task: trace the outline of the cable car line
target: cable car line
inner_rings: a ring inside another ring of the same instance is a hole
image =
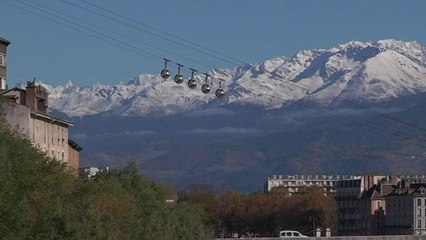
[[[86,4],[94,7],[114,15],[143,26],[166,35],[170,36],[182,41],[193,45],[203,49],[214,53],[233,60],[240,63],[240,64],[237,65],[245,64],[245,62],[223,53],[207,47],[205,47],[192,41],[187,40],[179,36],[170,33],[151,26],[131,18],[115,12],[100,6],[88,1],[84,0],[80,0],[80,1],[85,3]]]
[[[29,2],[42,8],[45,8],[49,10],[72,19],[83,23],[95,27],[113,34],[117,36],[125,38],[132,41],[140,43],[158,50],[166,52],[170,54],[186,60],[194,63],[200,65],[202,65],[208,68],[213,69],[214,67],[193,60],[193,59],[186,57],[156,46],[152,44],[145,42],[135,38],[130,37],[124,34],[116,32],[104,27],[84,20],[73,16],[66,13],[61,12],[55,9],[53,9],[47,6],[37,3],[36,2],[27,0],[27,2]]]
[[[152,32],[139,27],[128,23],[124,21],[111,17],[93,10],[79,5],[72,2],[68,0],[61,0],[64,2],[77,8],[79,8],[92,13],[103,17],[122,24],[137,30],[140,31],[147,33],[164,40],[177,44],[195,51],[200,52],[211,57],[230,63],[237,66],[240,66],[241,64],[235,62],[225,58],[211,54],[211,53],[207,52],[179,42]]]
[[[38,13],[33,11],[19,6],[3,0],[0,0],[0,3],[6,4],[13,7],[18,9],[29,13],[60,25],[64,26],[73,30],[89,36],[96,39],[106,42],[110,44],[129,51],[135,53],[137,53],[151,59],[152,60],[157,61],[157,59],[153,57],[142,52],[140,52],[140,50],[130,46],[129,47],[121,45],[114,41],[107,39],[101,37],[97,35],[90,32],[82,31],[81,29],[65,24],[64,23],[50,17],[42,15]]]
[[[15,0],[18,2],[26,6],[44,13],[49,15],[55,17],[55,19],[38,13],[8,2],[4,2],[14,7],[28,12],[37,16],[41,17],[58,24],[72,29],[84,34],[87,34],[99,40],[101,40],[122,48],[141,54],[157,62],[161,57],[139,48],[131,45],[116,38],[107,35],[101,32],[92,29],[83,25],[67,19],[63,17],[61,12],[48,8],[52,11],[59,13],[60,15],[50,12],[42,7],[34,6],[35,5],[41,6],[40,4],[36,4],[32,5],[28,3],[21,0]],[[181,80],[175,81],[178,83],[183,80],[183,75],[179,73]],[[178,71],[184,66],[182,64],[176,63],[179,66]],[[172,62],[171,60],[163,59],[167,62]],[[64,22],[57,21],[56,18],[60,19]],[[88,32],[80,30],[82,29],[88,30]],[[5,0],[0,0],[2,3]],[[93,26],[95,24],[89,24]],[[66,14],[65,16],[70,17]],[[221,70],[216,69],[220,72]],[[194,78],[191,80],[195,80]],[[74,27],[77,26],[78,28]]]
[[[50,17],[36,13],[36,12],[21,7],[16,5],[9,2],[5,2],[4,0],[0,0],[1,1],[12,6],[43,18],[56,23],[60,25],[65,26],[72,29],[84,34],[87,34],[98,39],[128,50],[135,51],[140,54],[155,61],[159,61],[160,57],[147,51],[131,45],[116,38],[111,37],[98,31],[88,28],[80,24],[62,18],[62,20],[70,24],[66,24]],[[38,9],[38,10],[54,17],[59,17],[60,20],[62,17],[55,14],[50,13],[47,11],[31,5],[20,0],[15,0],[15,2],[19,2],[23,4],[32,8]],[[87,31],[83,31],[79,28],[85,29]],[[79,27],[77,28],[70,25],[72,25]]]

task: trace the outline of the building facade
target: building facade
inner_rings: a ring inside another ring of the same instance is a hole
[[[426,235],[426,188],[425,177],[423,176],[357,176],[352,179],[347,179],[339,180],[337,184],[336,195],[337,213],[337,235],[361,236],[374,235]]]
[[[78,174],[79,162],[79,153],[82,149],[79,145],[69,139],[69,128],[74,125],[69,121],[57,118],[49,114],[48,107],[48,91],[42,86],[36,85],[35,81],[28,81],[25,89],[15,88],[7,89],[6,80],[6,70],[5,59],[6,47],[11,43],[1,38],[0,39],[0,55],[2,55],[3,66],[0,66],[0,75],[1,81],[0,96],[3,103],[3,107],[5,118],[9,125],[18,132],[30,140],[34,146],[50,157],[68,165],[71,170]]]
[[[415,183],[406,188],[404,187],[397,188],[390,194],[386,196],[386,203],[388,210],[385,222],[386,233],[393,235],[426,235],[426,184],[421,184]]]
[[[345,179],[351,177],[344,175],[272,175],[267,178],[264,188],[264,192],[270,192],[273,188],[278,187],[283,187],[287,189],[290,195],[292,194],[299,193],[303,192],[306,187],[310,187],[315,186],[319,187],[323,189],[325,193],[332,193],[336,192],[336,184],[339,179]]]
[[[69,128],[74,125],[68,121],[54,117],[48,114],[47,99],[48,95],[47,90],[40,86],[36,86],[34,82],[28,82],[25,90],[16,88],[2,91],[0,95],[6,103],[4,106],[5,114],[5,118],[11,127],[19,132],[31,141],[34,146],[50,157],[67,164],[76,172],[79,168],[74,168],[75,162],[80,160],[78,154],[70,155],[74,145],[69,145]],[[68,164],[73,162],[73,165]]]
[[[353,176],[352,178],[339,180],[337,183],[336,193],[337,215],[337,234],[342,236],[347,235],[351,236],[362,235],[372,235],[374,231],[380,231],[381,227],[377,225],[376,218],[383,218],[384,214],[384,200],[383,200],[380,192],[379,183],[385,180],[387,176],[370,176]],[[376,225],[372,227],[373,221]]]

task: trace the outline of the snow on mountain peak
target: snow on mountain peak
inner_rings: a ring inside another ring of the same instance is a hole
[[[157,75],[143,74],[128,82],[121,82],[112,86],[97,83],[89,87],[79,87],[70,80],[63,86],[52,87],[46,86],[51,94],[50,98],[51,108],[61,111],[71,116],[82,116],[90,114],[111,114],[127,116],[137,116],[151,114],[173,114],[219,105],[233,104],[254,105],[270,108],[279,108],[289,103],[300,100],[313,102],[324,105],[331,104],[345,100],[371,102],[384,101],[404,95],[420,92],[426,92],[426,48],[416,42],[407,42],[388,39],[375,42],[366,42],[354,41],[329,49],[304,50],[289,58],[283,56],[274,58],[260,63],[244,65],[236,69],[224,70],[213,69],[210,73],[213,79],[212,94],[203,94],[200,90],[200,86],[204,80],[204,75],[196,75],[198,85],[196,90],[190,89],[186,86],[186,81],[179,85],[170,80],[164,80]],[[214,92],[218,86],[217,78],[225,79],[222,85],[226,92],[226,96],[222,99],[218,99],[214,96]]]

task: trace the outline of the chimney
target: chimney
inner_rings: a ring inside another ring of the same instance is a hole
[[[32,110],[33,111],[39,112],[41,113],[48,114],[48,93],[46,89],[40,85],[36,87],[35,79],[35,77],[33,81],[29,81],[27,82],[26,91],[26,106]]]
[[[35,79],[31,82],[32,81],[27,81],[26,92],[26,106],[32,110],[32,111],[36,111],[36,92]]]

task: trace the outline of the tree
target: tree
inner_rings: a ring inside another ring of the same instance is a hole
[[[203,210],[190,203],[171,205],[166,204],[164,194],[160,187],[139,173],[135,162],[131,162],[124,169],[116,169],[98,176],[92,180],[79,179],[67,171],[67,167],[48,157],[33,147],[30,142],[6,126],[5,121],[0,121],[0,231],[2,239],[86,239],[91,240],[128,239],[209,239],[212,232],[204,216]]]

